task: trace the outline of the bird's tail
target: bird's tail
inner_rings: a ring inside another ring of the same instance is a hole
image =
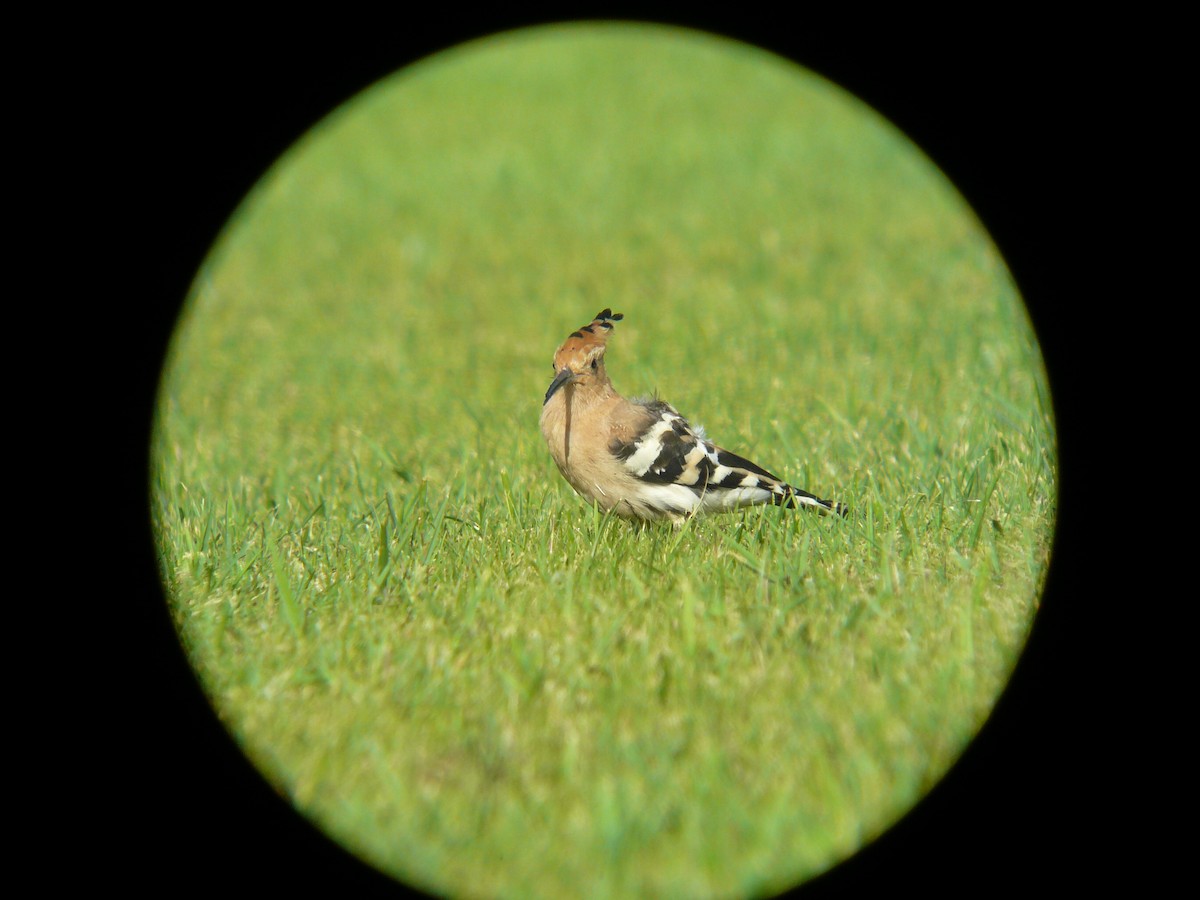
[[[823,514],[831,512],[844,517],[849,509],[843,504],[819,498],[808,492],[782,482],[779,486],[781,491],[773,492],[772,501],[775,505],[781,505],[787,508],[809,507],[814,508]]]

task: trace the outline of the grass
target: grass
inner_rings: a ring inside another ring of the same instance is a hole
[[[1018,294],[988,237],[943,177],[893,130],[821,80],[752,49],[662,29],[590,26],[532,31],[449,52],[365,93],[309,135],[260,182],[199,272],[164,373],[150,478],[162,573],[181,640],[224,722],[270,782],[331,836],[393,877],[439,892],[475,896],[751,895],[779,890],[826,869],[894,822],[942,775],[982,724],[1015,663],[1035,612],[1054,522],[1054,430],[1040,356]],[[608,358],[618,390],[661,394],[716,438],[799,485],[852,506],[847,520],[760,509],[671,528],[636,528],[586,507],[557,475],[536,426],[554,347],[604,305],[625,313]]]

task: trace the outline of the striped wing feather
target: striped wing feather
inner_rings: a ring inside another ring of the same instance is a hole
[[[704,499],[704,505],[729,507],[766,502],[794,507],[797,503],[831,508],[829,504],[804,491],[791,487],[769,472],[743,457],[718,447],[698,434],[675,409],[662,400],[640,401],[646,411],[649,423],[646,429],[629,441],[614,440],[608,448],[632,476],[648,484],[685,486]]]

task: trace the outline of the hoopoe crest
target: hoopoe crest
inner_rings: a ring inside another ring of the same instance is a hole
[[[588,324],[571,333],[553,356],[554,377],[545,395],[540,424],[556,466],[577,493],[619,516],[640,520],[669,520],[679,525],[689,515],[769,503],[790,508],[807,507],[844,514],[844,507],[792,486],[757,465],[710,442],[700,428],[694,428],[669,404],[657,399],[626,399],[616,392],[605,368],[606,345],[622,315],[605,308]]]

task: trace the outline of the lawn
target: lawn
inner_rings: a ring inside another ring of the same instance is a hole
[[[992,242],[952,186],[905,138],[863,106],[812,74],[745,46],[663,28],[588,25],[527,31],[446,52],[368,90],[318,126],[263,178],[221,236],[197,277],[173,341],[161,388],[150,479],[161,571],[180,638],[221,719],[271,784],[334,839],[394,878],[444,894],[476,896],[729,896],[777,891],[827,869],[893,823],[943,775],[983,723],[1017,660],[1036,611],[1055,521],[1056,461],[1052,412],[1039,350],[1018,292]],[[554,348],[603,306],[622,313],[607,360],[618,391],[661,395],[718,441],[799,486],[851,506],[845,520],[771,508],[646,529],[597,514],[559,478],[537,427]]]

